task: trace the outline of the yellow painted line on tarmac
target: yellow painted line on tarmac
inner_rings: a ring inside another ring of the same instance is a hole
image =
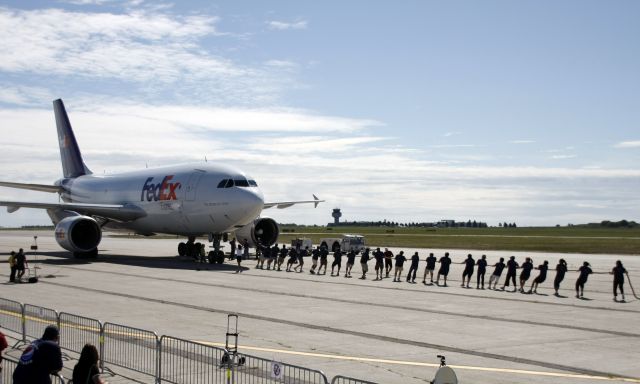
[[[449,365],[449,367],[462,370],[466,370],[492,372],[506,373],[533,376],[540,376],[566,378],[595,380],[604,381],[617,381],[633,383],[640,383],[640,379],[629,378],[614,376],[601,376],[555,372],[526,370],[503,368],[481,367],[473,366]],[[395,360],[349,356],[345,356],[319,353],[305,352],[258,347],[246,346],[238,346],[238,349],[252,350],[256,351],[277,353],[339,360],[357,361],[399,365],[434,367],[440,367],[440,364]],[[199,341],[194,341],[201,344],[220,347],[224,347],[226,344],[213,342]]]

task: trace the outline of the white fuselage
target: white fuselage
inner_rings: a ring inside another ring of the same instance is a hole
[[[89,175],[81,176],[76,178],[59,180],[56,184],[63,186],[65,190],[61,198],[66,202],[102,204],[117,204],[137,206],[146,212],[146,216],[133,221],[120,223],[111,221],[106,224],[107,228],[133,231],[142,234],[163,233],[181,235],[200,235],[210,233],[224,233],[233,231],[251,222],[259,216],[264,206],[263,194],[255,182],[247,178],[243,172],[228,166],[204,164],[158,168],[106,176]],[[220,183],[225,180],[235,180],[231,183]]]

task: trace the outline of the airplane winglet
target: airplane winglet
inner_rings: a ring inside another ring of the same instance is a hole
[[[314,203],[314,208],[317,208],[318,204],[321,202],[315,194],[312,194],[313,197],[315,202]]]

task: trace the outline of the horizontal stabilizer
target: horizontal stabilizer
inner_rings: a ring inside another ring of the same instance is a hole
[[[321,200],[319,199],[314,195],[313,194],[314,200],[302,201],[277,202],[269,203],[265,203],[263,207],[263,209],[267,209],[275,206],[279,209],[283,209],[298,204],[308,204],[313,203],[315,208],[320,202],[324,202],[326,200]]]

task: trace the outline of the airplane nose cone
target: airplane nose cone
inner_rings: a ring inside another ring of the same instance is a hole
[[[245,207],[245,211],[251,220],[259,216],[264,206],[264,200],[261,190],[255,188],[243,190],[242,199]]]

